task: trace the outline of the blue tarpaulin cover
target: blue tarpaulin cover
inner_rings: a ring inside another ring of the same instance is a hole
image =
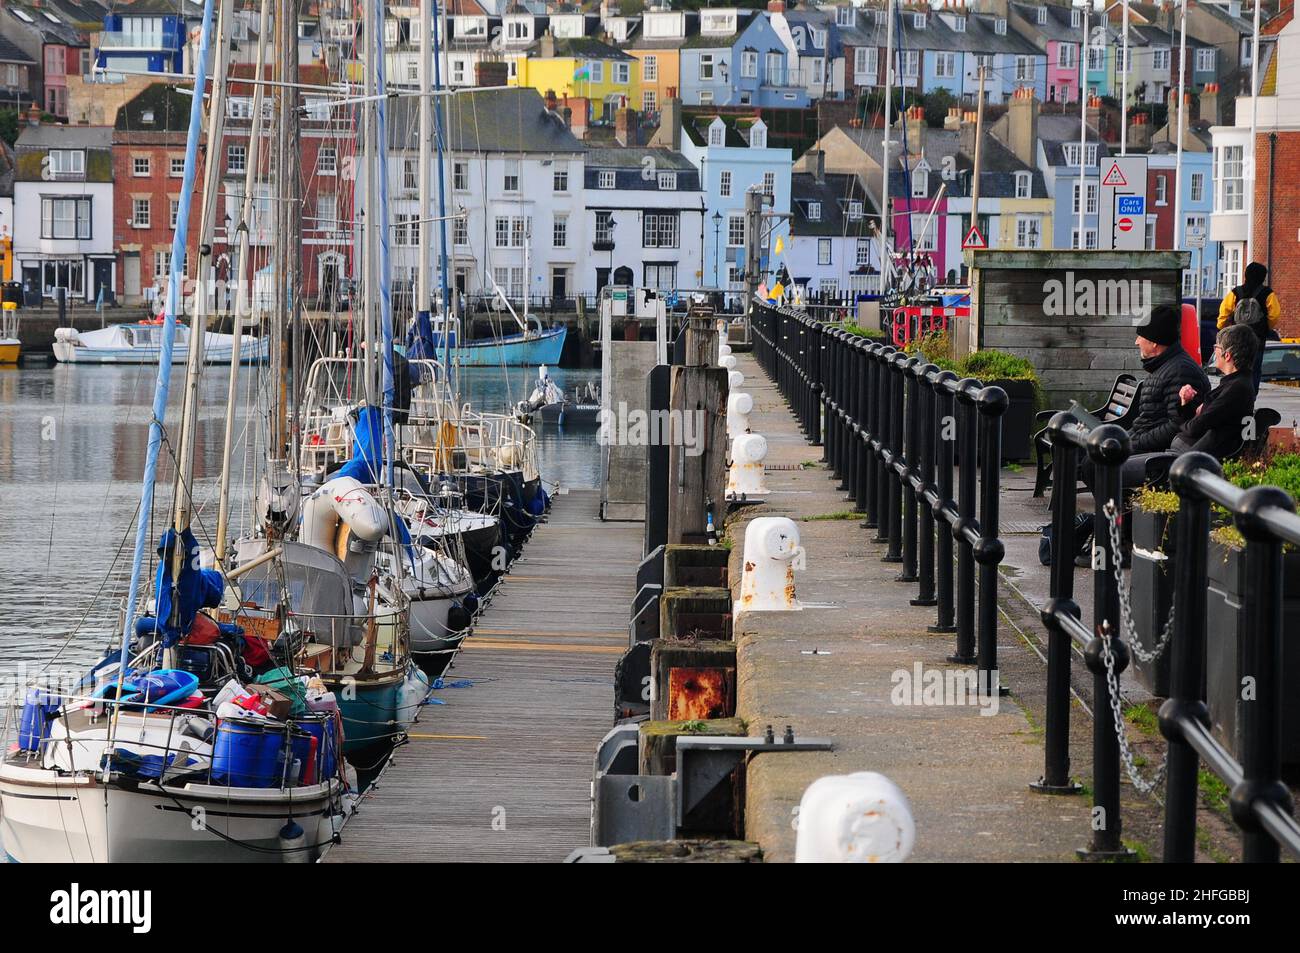
[[[199,545],[190,528],[185,528],[178,537],[186,555],[178,580],[172,578],[174,548],[178,540],[175,529],[168,529],[160,539],[158,547],[159,562],[155,586],[157,601],[156,623],[162,635],[163,644],[169,647],[179,642],[182,637],[188,634],[199,609],[219,605],[225,587],[220,571],[199,568]],[[180,611],[173,612],[173,605]]]

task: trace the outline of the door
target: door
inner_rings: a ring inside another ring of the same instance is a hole
[[[124,297],[127,302],[133,303],[139,300],[141,293],[141,259],[139,253],[127,253],[124,258]]]
[[[99,302],[102,294],[102,300],[105,305],[112,304],[114,300],[113,281],[113,262],[109,260],[93,260],[92,265],[93,271],[92,300]]]
[[[598,294],[602,289],[609,284],[610,274],[611,269],[599,267],[596,270],[596,290]]]
[[[319,285],[318,307],[325,310],[331,310],[335,307],[336,299],[339,288],[339,276],[338,263],[333,257],[321,259],[321,271]]]

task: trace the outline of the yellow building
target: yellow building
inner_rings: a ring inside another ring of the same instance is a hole
[[[641,81],[641,92],[639,101],[633,103],[633,107],[645,112],[657,112],[665,100],[680,95],[680,50],[676,48],[633,48],[626,50],[639,62]]]
[[[509,85],[532,87],[544,96],[550,91],[559,96],[582,97],[591,101],[598,111],[603,103],[603,112],[590,117],[595,120],[612,118],[614,110],[622,107],[641,108],[640,62],[626,52],[595,38],[556,38],[546,33],[517,60],[516,72]]]

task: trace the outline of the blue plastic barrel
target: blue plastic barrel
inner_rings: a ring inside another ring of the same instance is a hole
[[[336,775],[339,744],[334,731],[334,719],[332,715],[323,715],[316,718],[304,718],[297,723],[298,727],[317,739],[317,763],[316,782],[320,783]],[[303,762],[305,775],[307,759],[304,755]]]
[[[283,733],[281,729],[258,722],[227,718],[219,724],[214,746],[212,773],[214,780],[240,787],[271,787],[278,785],[277,760],[283,742]]]
[[[49,735],[49,726],[51,718],[58,710],[59,704],[56,697],[41,689],[31,689],[27,694],[21,711],[18,738],[18,748],[23,751],[38,751]]]

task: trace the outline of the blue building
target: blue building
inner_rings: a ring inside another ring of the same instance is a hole
[[[189,0],[136,0],[128,5],[118,7],[104,18],[104,30],[99,35],[95,51],[96,65],[99,69],[132,72],[182,73],[186,71],[185,50],[189,24],[202,22],[202,6]]]
[[[784,40],[773,27],[770,16],[763,12],[717,8],[700,10],[680,52],[680,96],[684,105],[742,105],[801,108],[810,104],[807,90],[801,85],[798,70],[791,67],[789,50]]]
[[[739,117],[700,113],[684,116],[680,129],[680,151],[698,169],[705,194],[703,284],[707,287],[737,291],[742,289],[743,255],[746,233],[744,209],[746,191],[753,186],[773,196],[770,211],[787,215],[791,208],[791,177],[793,158],[790,148],[768,148],[766,124],[758,117]],[[783,223],[766,236],[768,248],[778,234],[789,240],[788,227]]]

